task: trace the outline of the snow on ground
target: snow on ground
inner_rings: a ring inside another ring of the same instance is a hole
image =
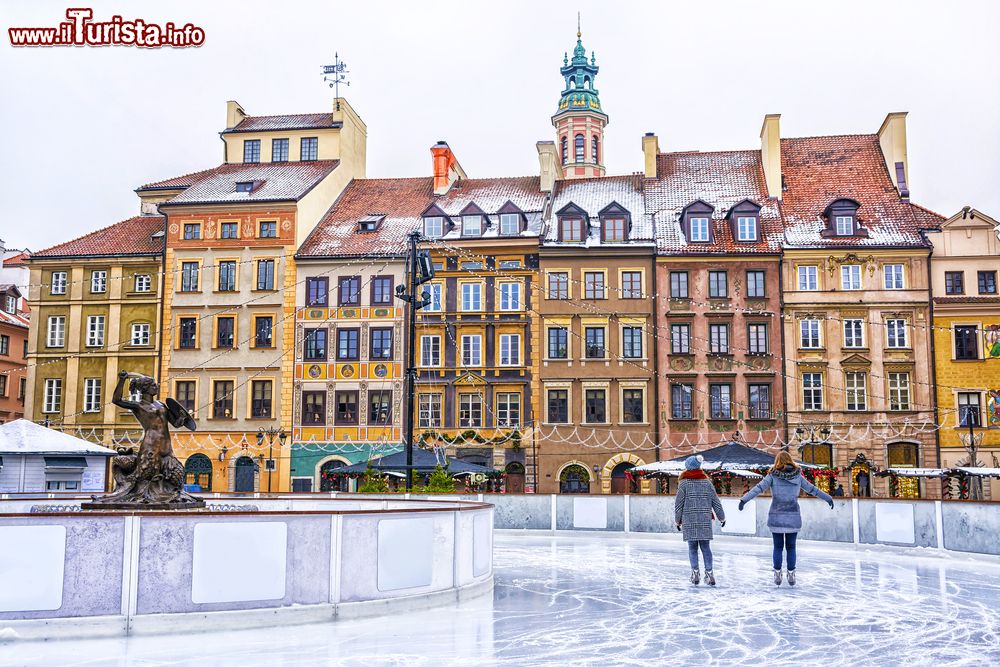
[[[493,597],[385,618],[349,620],[319,625],[161,637],[34,643],[0,643],[0,665],[209,665],[216,667],[339,665],[362,667],[389,665],[646,665],[715,663],[785,665],[1000,665],[1000,560],[936,556],[920,551],[861,550],[799,542],[799,586],[775,588],[771,580],[769,546],[760,541],[715,540],[717,588],[691,587],[685,547],[677,540],[587,536],[534,537],[504,534],[496,537],[496,585]]]

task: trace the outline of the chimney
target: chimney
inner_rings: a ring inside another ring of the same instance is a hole
[[[236,127],[247,115],[241,106],[236,102],[231,100],[227,102],[227,111],[226,128],[227,130]]]
[[[909,198],[908,181],[908,166],[906,136],[906,120],[907,112],[892,112],[887,115],[878,132],[879,143],[891,179],[901,198]]]
[[[780,142],[780,114],[767,114],[764,119],[760,134],[761,144],[761,157],[768,197],[781,200],[782,196],[781,153]]]
[[[447,193],[455,182],[468,177],[458,162],[454,154],[446,142],[441,140],[431,147],[433,159],[434,195],[442,195]]]
[[[655,178],[657,174],[657,157],[660,152],[658,141],[658,137],[652,132],[647,132],[643,137],[642,142],[642,146],[644,157],[645,178]]]
[[[559,162],[557,149],[554,141],[540,141],[536,143],[536,147],[538,154],[540,172],[540,190],[543,192],[550,192],[553,190],[555,181],[562,178],[562,168]]]

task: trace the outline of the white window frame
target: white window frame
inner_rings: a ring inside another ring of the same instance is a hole
[[[885,290],[900,290],[905,289],[905,273],[903,264],[885,264],[883,267],[883,282]]]
[[[430,368],[441,366],[441,336],[436,334],[431,335],[421,335],[420,340],[420,366]]]
[[[503,236],[515,236],[520,234],[520,214],[514,213],[504,213],[500,215],[500,234]],[[513,229],[511,229],[511,225],[513,225]]]
[[[709,229],[710,221],[708,217],[700,216],[689,217],[690,239],[691,242],[710,242],[710,233]]]
[[[497,406],[495,415],[497,427],[516,427],[520,425],[521,407],[521,394],[516,392],[497,392],[496,397],[496,402]],[[512,421],[510,417],[512,406],[516,407],[517,419]]]
[[[853,236],[854,234],[855,224],[853,215],[839,216],[835,216],[835,232],[837,236]]]
[[[147,293],[151,291],[151,276],[148,274],[134,274],[134,291],[138,293]]]
[[[888,372],[890,397],[889,406],[889,411],[909,411],[911,408],[910,375],[908,372]]]
[[[800,336],[799,345],[801,349],[821,349],[823,344],[822,337],[822,328],[819,319],[810,318],[800,319]],[[815,344],[805,344],[812,343],[815,338]]]
[[[107,290],[107,270],[93,270],[91,273],[91,293],[105,293]]]
[[[131,327],[131,345],[136,346],[145,346],[150,344],[151,330],[151,325],[148,323],[133,323]]]
[[[907,320],[899,318],[892,318],[885,320],[886,338],[886,347],[890,349],[909,349],[909,337]]]
[[[43,406],[43,412],[49,414],[58,413],[61,411],[62,389],[62,378],[46,378],[44,383]]]
[[[93,315],[88,316],[87,327],[87,332],[86,347],[103,347],[105,341],[106,323],[106,319],[104,315]]]
[[[803,411],[823,411],[823,373],[813,372],[802,373],[802,403]],[[807,395],[811,395],[813,397],[811,401],[806,399]],[[807,385],[807,378],[809,378],[809,382]]]
[[[499,286],[499,311],[519,311],[522,309],[521,298],[521,282],[501,282]]]
[[[856,291],[862,289],[862,269],[861,265],[851,264],[841,265],[841,289],[847,291]]]
[[[848,318],[843,320],[843,339],[845,348],[865,348],[865,333],[864,320],[857,318]]]
[[[429,216],[424,218],[424,235],[429,238],[441,238],[444,234],[444,218],[441,216]]]
[[[499,337],[499,366],[520,366],[520,352],[521,338],[520,334],[501,333]]]
[[[482,428],[484,423],[483,407],[485,402],[481,393],[459,393],[459,402],[458,419],[460,428]],[[475,402],[478,402],[478,419],[474,420],[471,418]],[[462,413],[467,410],[470,415],[470,419],[464,424],[461,417]],[[464,407],[467,402],[469,407]]]
[[[477,215],[462,215],[462,224],[461,235],[463,236],[478,237],[482,235],[483,227],[482,215],[475,214]],[[473,231],[469,231],[474,223],[476,228]]]
[[[438,393],[420,393],[418,396],[418,422],[419,428],[439,428],[442,424],[442,394]]]
[[[483,309],[482,296],[482,284],[477,282],[470,283],[461,283],[461,310],[464,312],[481,312]]]
[[[737,216],[737,241],[754,241],[758,240],[757,227],[757,218],[754,216]]]
[[[461,337],[461,366],[466,367],[482,367],[482,335],[478,334],[463,334]]]
[[[63,271],[59,271],[51,273],[50,295],[65,295],[67,287],[67,272]]]
[[[83,413],[95,413],[100,412],[101,406],[101,380],[98,378],[86,378],[84,382]]]
[[[47,322],[47,338],[46,347],[53,348],[65,346],[65,326],[66,316],[49,316]]]
[[[431,283],[425,286],[425,287],[431,296],[430,303],[418,312],[431,313],[437,313],[442,312],[443,306],[443,287],[441,283]]]
[[[857,372],[851,371],[845,373],[845,407],[847,411],[854,412],[862,412],[867,411],[868,407],[867,398],[867,374],[863,372]]]
[[[799,291],[818,291],[818,266],[814,265],[798,266],[798,287]]]

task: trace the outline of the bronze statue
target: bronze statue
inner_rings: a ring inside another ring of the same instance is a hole
[[[93,501],[82,505],[82,509],[188,509],[205,507],[205,502],[182,491],[185,476],[183,464],[173,455],[169,426],[179,427],[183,426],[193,431],[197,427],[191,414],[173,399],[167,398],[165,404],[157,400],[159,385],[152,377],[120,371],[112,402],[117,406],[130,410],[145,430],[137,454],[120,454],[112,459],[112,474],[115,484],[114,489],[110,494],[93,497]],[[130,392],[140,394],[139,401],[127,400],[124,396],[125,383],[131,377]]]

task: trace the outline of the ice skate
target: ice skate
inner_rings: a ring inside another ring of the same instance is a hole
[[[795,570],[787,570],[787,581],[789,586],[795,586],[796,583]]]
[[[705,575],[705,583],[710,586],[716,586],[716,580],[714,574],[712,570],[706,570]]]
[[[698,585],[700,581],[700,572],[696,569],[692,569],[690,580],[693,585]]]
[[[782,582],[782,569],[774,569],[774,583],[776,586],[780,586]]]

